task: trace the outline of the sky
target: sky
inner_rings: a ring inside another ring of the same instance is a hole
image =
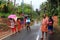
[[[42,3],[47,1],[47,0],[24,0],[24,3],[31,4],[31,1],[32,1],[32,5],[35,11],[36,7],[38,10],[39,8]],[[16,0],[16,3],[21,5],[22,0]],[[12,1],[13,1],[14,0],[12,0]]]

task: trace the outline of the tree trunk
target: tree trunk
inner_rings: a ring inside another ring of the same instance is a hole
[[[16,0],[14,0],[14,7],[16,3]]]

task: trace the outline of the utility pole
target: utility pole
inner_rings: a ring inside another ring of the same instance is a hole
[[[16,0],[14,0],[14,8],[16,4]]]
[[[15,12],[16,0],[14,0],[14,2],[13,13],[14,15]]]
[[[30,1],[31,6],[32,8],[32,1]]]
[[[22,7],[22,12],[24,15],[24,0],[22,0],[22,5],[21,3]]]
[[[33,1],[30,1],[31,7],[31,18],[33,16],[32,13],[33,13],[32,2]]]

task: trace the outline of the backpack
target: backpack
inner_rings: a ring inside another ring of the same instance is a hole
[[[27,18],[26,21],[26,23],[31,21],[30,18]]]

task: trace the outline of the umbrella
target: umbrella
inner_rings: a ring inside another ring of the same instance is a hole
[[[7,17],[10,18],[11,18],[16,20],[17,16],[14,14],[12,14]]]
[[[11,15],[9,15],[8,18],[16,18],[17,16],[13,14]]]

